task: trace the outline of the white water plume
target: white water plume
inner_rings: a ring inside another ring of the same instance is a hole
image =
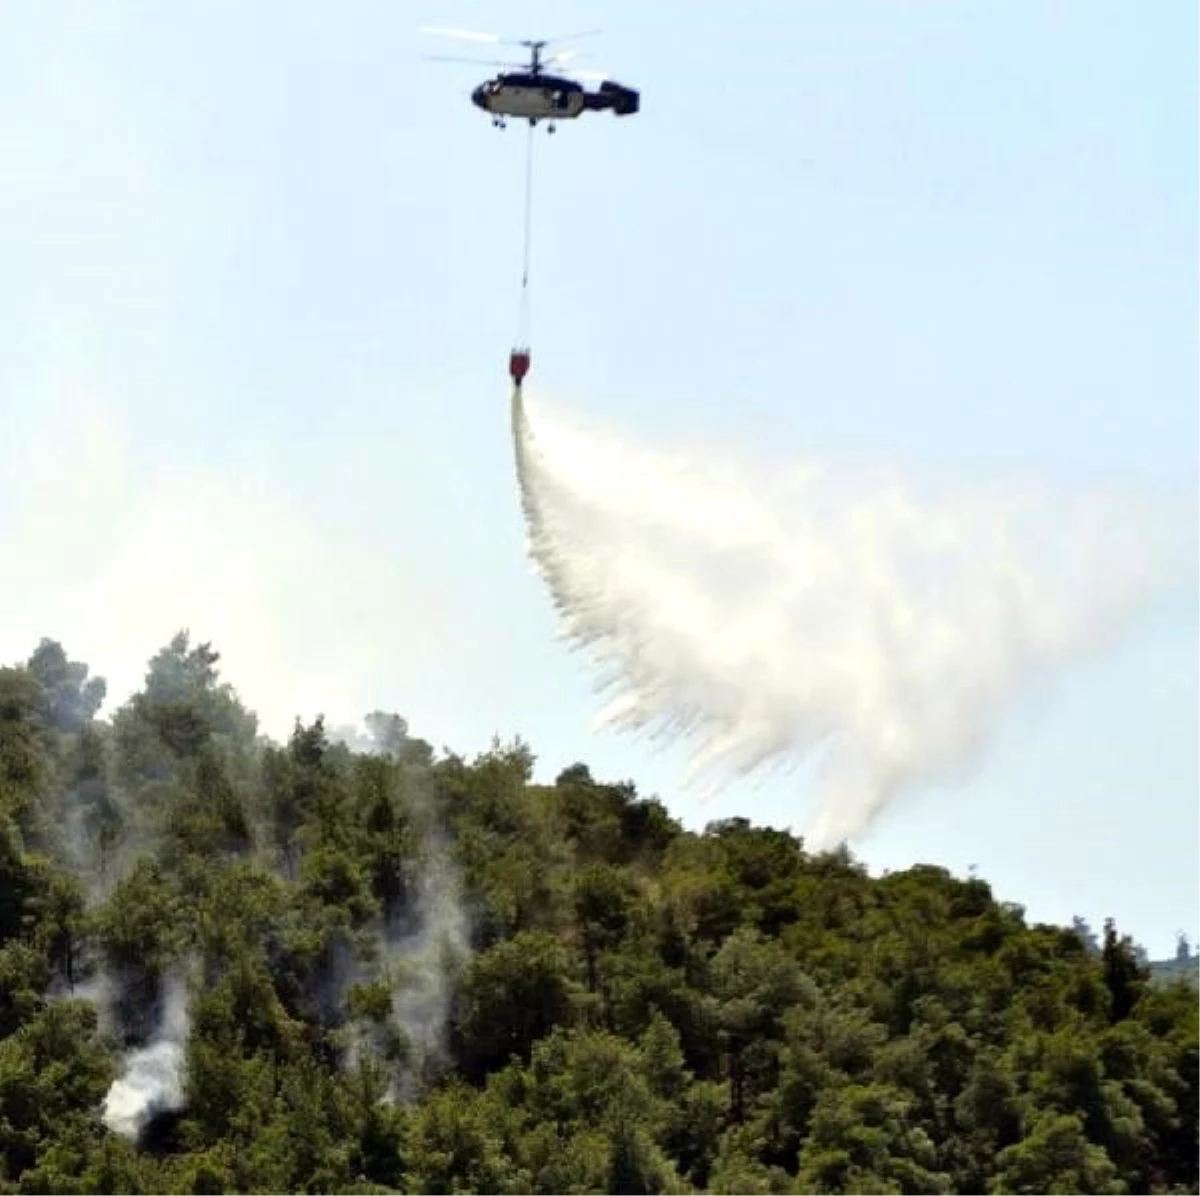
[[[821,804],[805,839],[813,851],[858,835],[893,796],[908,786],[952,775],[973,761],[1006,702],[1039,674],[1099,647],[1164,586],[1195,571],[1192,532],[1147,498],[1111,489],[1072,491],[1035,478],[918,479],[896,470],[839,468],[811,460],[774,476],[717,461],[671,456],[630,446],[538,405],[531,420],[519,391],[512,396],[514,446],[531,556],[547,583],[568,640],[589,652],[609,701],[599,723],[692,741],[688,781],[752,774],[770,766],[818,758],[822,766]]]
[[[134,1141],[158,1113],[179,1110],[184,1105],[183,1069],[189,1025],[187,988],[182,979],[174,978],[168,982],[161,1025],[151,1041],[127,1056],[123,1075],[112,1084],[104,1100],[103,1119],[112,1131]]]

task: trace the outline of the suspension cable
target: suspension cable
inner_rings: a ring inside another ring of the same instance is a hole
[[[529,287],[532,241],[533,157],[534,139],[534,126],[531,122],[528,128],[525,183],[524,228],[524,241],[518,335],[518,343],[527,347],[529,340],[530,308]]]

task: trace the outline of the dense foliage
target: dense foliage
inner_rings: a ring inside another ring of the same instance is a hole
[[[1186,983],[1152,984],[1136,949],[1110,922],[1094,946],[1076,929],[1027,924],[1020,908],[995,902],[986,882],[926,866],[873,879],[845,852],[809,855],[793,835],[731,819],[690,834],[629,784],[600,784],[579,764],[548,786],[532,785],[532,754],[518,741],[471,760],[436,754],[395,715],[371,716],[368,751],[354,750],[317,723],[298,727],[285,747],[267,742],[216,670],[217,654],[181,634],[151,661],[143,690],[103,721],[104,684],[46,640],[23,667],[0,669],[0,1192],[581,1192],[1048,1193],[1197,1192],[1198,1000]]]

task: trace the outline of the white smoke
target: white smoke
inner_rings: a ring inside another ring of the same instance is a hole
[[[859,834],[890,799],[907,786],[952,774],[972,762],[1005,702],[1037,675],[1100,645],[1163,586],[1195,568],[1192,529],[1167,518],[1151,500],[1114,490],[1072,491],[1035,478],[918,479],[893,469],[836,468],[813,460],[776,474],[634,448],[538,405],[531,423],[519,390],[513,397],[513,434],[531,556],[546,581],[568,640],[588,651],[609,699],[599,723],[691,740],[690,781],[751,774],[770,766],[817,759],[823,771],[821,805],[805,839],[817,851]]]
[[[183,1069],[189,1026],[187,988],[181,978],[172,978],[167,983],[162,1021],[157,1032],[147,1045],[131,1052],[127,1057],[123,1075],[112,1084],[104,1100],[103,1119],[112,1131],[135,1141],[156,1114],[181,1109],[184,1103]]]
[[[392,1006],[395,1019],[405,1032],[411,1052],[410,1064],[399,1087],[390,1095],[408,1097],[416,1090],[416,1082],[422,1069],[444,1057],[446,1031],[457,969],[469,953],[469,923],[460,899],[458,875],[436,833],[427,842],[428,853],[419,888],[417,925],[413,932],[387,945],[385,952],[392,980]]]
[[[330,742],[341,744],[353,752],[366,755],[400,757],[411,740],[407,720],[394,713],[374,710],[366,716],[361,725],[341,724],[329,732]]]
[[[407,812],[421,836],[421,866],[410,905],[398,921],[381,929],[377,956],[389,986],[393,1020],[404,1033],[406,1065],[386,1093],[388,1100],[412,1098],[419,1089],[423,1073],[444,1059],[447,1027],[457,972],[470,953],[470,922],[461,897],[461,883],[419,768],[406,772]],[[411,742],[406,721],[398,714],[376,711],[367,715],[361,727],[346,724],[331,732],[330,738],[361,754],[399,758]],[[346,1064],[354,1070],[372,1035],[361,1025],[362,1036],[349,1038]]]

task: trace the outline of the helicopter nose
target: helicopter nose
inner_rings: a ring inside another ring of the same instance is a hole
[[[478,108],[486,110],[487,106],[485,96],[485,89],[482,84],[473,90],[471,94],[472,103]]]

